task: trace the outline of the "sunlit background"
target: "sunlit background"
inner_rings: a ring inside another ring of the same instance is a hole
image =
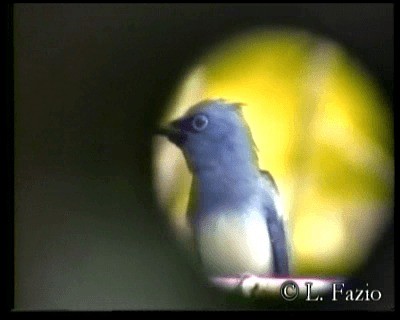
[[[211,98],[223,98],[231,101],[244,103],[243,114],[249,125],[257,147],[260,168],[271,172],[277,183],[288,218],[294,265],[294,274],[299,275],[349,275],[365,261],[391,217],[393,210],[394,167],[393,150],[393,120],[385,99],[379,89],[379,85],[347,50],[333,40],[320,37],[304,31],[275,29],[277,30],[257,30],[229,39],[200,58],[179,84],[161,120],[161,124],[183,115],[187,109],[200,100]],[[161,206],[165,208],[180,242],[185,245],[189,242],[190,230],[185,217],[191,181],[191,177],[181,153],[176,147],[161,137],[154,140],[154,183]]]

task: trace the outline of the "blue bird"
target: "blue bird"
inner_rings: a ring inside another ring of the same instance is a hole
[[[232,103],[220,99],[203,101],[190,108],[183,117],[172,122],[166,127],[160,129],[157,133],[165,136],[182,151],[190,171],[193,175],[192,186],[188,209],[188,218],[193,231],[196,247],[205,270],[209,276],[227,276],[251,274],[273,276],[288,276],[290,272],[289,259],[289,249],[284,216],[279,204],[279,192],[270,173],[259,169],[256,148],[248,126],[245,121],[240,108],[240,104]]]

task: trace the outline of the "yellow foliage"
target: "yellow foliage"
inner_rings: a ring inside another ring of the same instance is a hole
[[[268,170],[272,173],[281,192],[285,209],[289,217],[295,261],[295,272],[300,275],[311,274],[330,275],[351,273],[366,257],[392,212],[393,204],[394,167],[393,156],[393,119],[376,83],[357,62],[353,61],[341,47],[331,41],[303,32],[295,32],[288,30],[260,30],[229,40],[206,55],[184,79],[162,121],[167,121],[182,115],[186,109],[200,100],[210,98],[222,98],[235,102],[244,102],[243,113],[250,127],[258,150],[260,168]],[[155,186],[161,202],[167,209],[178,234],[187,235],[189,231],[186,225],[185,216],[191,178],[182,156],[177,148],[160,139],[155,142]]]

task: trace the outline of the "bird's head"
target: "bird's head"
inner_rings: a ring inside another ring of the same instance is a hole
[[[159,129],[157,133],[166,136],[172,142],[181,149],[187,161],[189,168],[193,171],[209,169],[216,169],[219,167],[239,166],[245,163],[253,163],[257,161],[255,149],[255,145],[253,141],[248,127],[243,117],[238,103],[229,103],[222,100],[207,100],[197,104],[190,108],[184,116],[172,122],[166,127]]]

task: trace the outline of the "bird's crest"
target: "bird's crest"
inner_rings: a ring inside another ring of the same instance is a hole
[[[233,107],[236,111],[241,112],[241,107],[245,105],[247,105],[246,104],[239,102],[229,102],[225,99],[219,98],[221,99],[209,99],[203,100],[194,105],[188,109],[187,113],[188,115],[197,113],[199,111],[203,108],[209,105],[214,104],[223,106],[227,107],[228,106]]]

